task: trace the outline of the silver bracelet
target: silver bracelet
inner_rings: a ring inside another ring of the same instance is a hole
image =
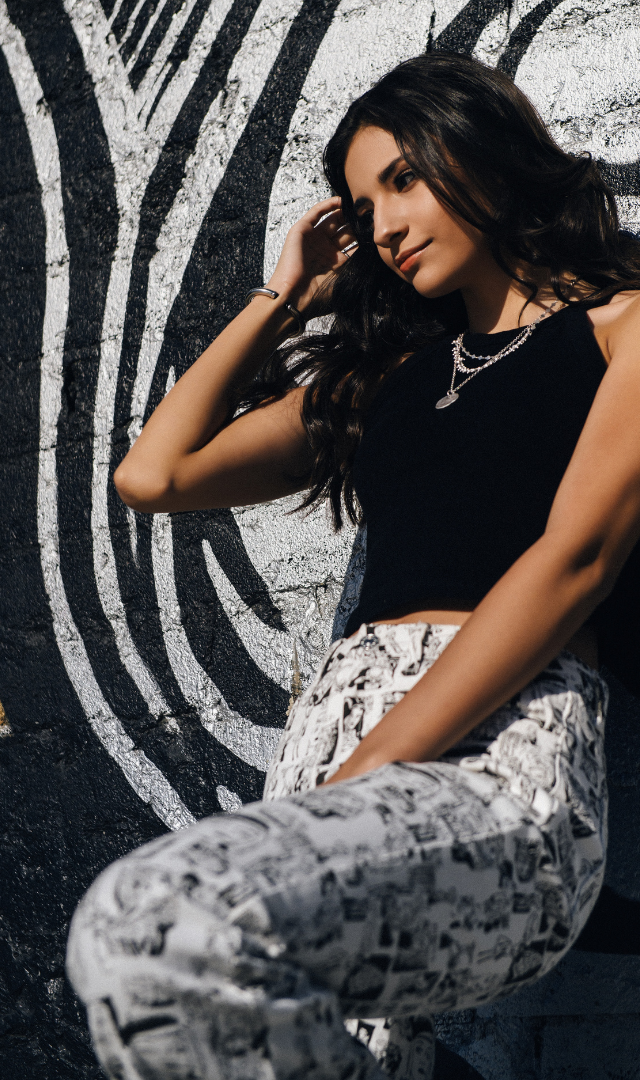
[[[299,335],[303,333],[306,327],[306,322],[301,313],[291,304],[287,302],[284,306],[296,323],[294,334]],[[254,295],[265,295],[273,299],[278,299],[279,293],[265,287],[258,287],[248,291],[245,297],[245,306],[250,302]]]
[[[250,290],[245,297],[245,307],[255,295],[265,295],[273,299],[279,298],[279,293],[265,287],[258,287]]]

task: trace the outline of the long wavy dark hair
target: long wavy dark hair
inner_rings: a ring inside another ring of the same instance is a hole
[[[459,291],[437,299],[426,299],[384,265],[371,237],[356,218],[343,167],[352,138],[363,127],[376,126],[392,134],[409,165],[443,204],[486,235],[497,264],[535,297],[536,283],[516,273],[514,266],[547,267],[558,300],[570,302],[560,279],[568,273],[591,286],[590,302],[631,286],[640,289],[640,240],[619,230],[615,201],[590,154],[573,155],[561,149],[551,137],[532,104],[505,74],[459,54],[430,53],[402,63],[352,104],[325,149],[324,172],[333,191],[342,198],[343,211],[359,239],[359,246],[335,276],[330,303],[331,324],[325,333],[301,337],[276,350],[239,406],[249,408],[305,382],[302,416],[313,455],[302,509],[328,498],[335,527],[341,528],[344,509],[352,523],[361,520],[351,472],[367,408],[384,375],[406,354],[467,328],[466,311]]]

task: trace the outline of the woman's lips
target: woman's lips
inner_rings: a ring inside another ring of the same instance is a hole
[[[398,262],[397,260],[397,265],[401,272],[405,272],[413,266],[419,257],[426,249],[429,245],[431,241],[427,241],[427,243],[418,249],[415,249],[402,256]]]

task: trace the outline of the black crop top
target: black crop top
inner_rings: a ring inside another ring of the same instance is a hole
[[[369,410],[354,464],[354,483],[367,525],[366,567],[359,601],[344,630],[350,635],[358,626],[405,608],[476,605],[506,571],[543,534],[550,509],[606,368],[584,308],[567,307],[540,323],[522,346],[476,376],[461,389],[458,401],[438,411],[434,403],[449,390],[453,366],[451,338],[417,352],[386,377]],[[640,694],[640,547],[636,545],[611,594],[595,613],[601,660],[634,692]],[[466,332],[464,346],[477,355],[494,355],[518,334],[517,329],[490,335]]]

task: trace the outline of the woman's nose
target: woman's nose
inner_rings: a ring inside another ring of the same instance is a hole
[[[400,217],[395,207],[388,205],[376,207],[374,213],[374,243],[381,247],[390,247],[394,241],[400,240],[407,231],[407,225]]]

